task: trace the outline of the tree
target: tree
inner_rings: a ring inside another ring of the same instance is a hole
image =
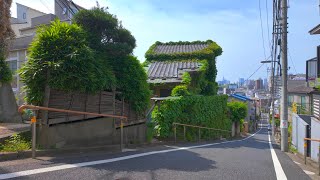
[[[116,89],[121,92],[126,101],[130,103],[137,112],[143,112],[148,107],[150,95],[149,86],[147,82],[147,76],[145,71],[137,59],[132,56],[133,50],[136,46],[136,41],[129,30],[125,29],[115,15],[111,14],[104,8],[98,8],[96,7],[90,10],[82,10],[74,16],[73,21],[74,22],[82,27],[86,32],[87,36],[87,40],[89,43],[89,47],[95,51],[96,57],[101,59],[106,64],[110,65],[116,78]]]
[[[0,98],[0,121],[7,122],[21,122],[21,116],[18,114],[16,101],[10,83],[12,79],[12,73],[7,65],[5,61],[8,51],[8,45],[10,41],[14,36],[14,32],[11,28],[10,21],[10,8],[13,0],[2,0],[0,3]]]
[[[0,2],[0,49],[0,82],[3,83],[9,83],[12,79],[12,75],[10,70],[5,61],[8,51],[8,46],[10,39],[14,38],[14,33],[12,29],[11,30],[10,17],[11,17],[10,13],[10,9],[12,1],[13,0],[3,0],[1,1]]]
[[[228,104],[229,118],[234,122],[238,122],[242,119],[244,119],[247,115],[247,110],[248,112],[247,106],[246,104],[242,102],[235,101],[233,102],[229,102]]]
[[[44,26],[38,29],[35,37],[29,49],[29,58],[27,62],[20,71],[21,80],[26,84],[27,100],[28,103],[37,104],[41,104],[43,100],[45,87],[47,83],[52,88],[68,91],[75,91],[95,93],[102,90],[111,89],[115,83],[115,79],[110,67],[100,59],[95,57],[92,49],[88,47],[88,43],[86,40],[86,34],[84,30],[76,24],[70,24],[56,20],[48,26]]]

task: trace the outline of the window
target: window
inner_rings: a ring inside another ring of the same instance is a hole
[[[306,97],[305,96],[301,96],[301,106],[304,108],[306,108]]]
[[[294,97],[292,96],[294,95],[289,95],[288,100],[288,105],[291,106],[293,102]]]
[[[14,58],[12,58],[6,61],[10,70],[14,73],[12,82],[11,83],[12,88],[14,92],[16,92],[18,88],[18,77],[17,73],[18,65],[18,60]]]
[[[23,13],[23,19],[26,19],[26,13]]]
[[[7,61],[8,65],[10,69],[13,73],[16,73],[17,69],[17,60],[9,60],[11,61]]]

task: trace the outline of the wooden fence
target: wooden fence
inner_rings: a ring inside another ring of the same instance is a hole
[[[46,90],[46,97],[44,102],[44,106],[54,108],[87,112],[107,114],[120,115],[127,116],[128,118],[127,122],[124,122],[124,126],[138,123],[145,122],[145,117],[141,117],[134,111],[132,109],[129,104],[121,100],[116,99],[116,94],[120,94],[117,92],[112,92],[102,91],[98,93],[94,94],[74,92],[66,92],[58,90],[50,89],[48,93]],[[53,125],[53,124],[68,123],[78,121],[86,120],[92,118],[97,118],[97,116],[87,115],[78,115],[66,113],[58,112],[48,112],[42,111],[39,115],[42,120],[42,124]],[[114,120],[114,126],[119,127],[121,122]]]

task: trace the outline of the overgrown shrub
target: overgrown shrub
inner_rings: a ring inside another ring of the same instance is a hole
[[[98,8],[96,7],[90,10],[82,10],[73,17],[72,21],[82,27],[86,33],[86,38],[89,43],[89,47],[94,49],[96,56],[100,57],[105,64],[110,66],[116,78],[115,88],[121,92],[126,101],[130,103],[135,111],[142,113],[145,111],[149,104],[149,100],[151,92],[149,90],[149,86],[147,82],[147,76],[145,71],[137,58],[132,56],[133,50],[136,46],[136,40],[129,30],[125,29],[115,15],[111,14],[104,8]]]
[[[134,110],[138,112],[143,113],[149,105],[150,101],[151,91],[149,90],[149,86],[147,82],[147,76],[144,70],[139,61],[136,57],[130,56],[125,56],[127,57],[122,57],[117,60],[118,65],[114,67],[114,70],[117,81],[117,90],[121,92],[126,100],[131,104]]]
[[[192,79],[189,73],[188,72],[184,72],[182,76],[182,83],[186,85],[189,85],[191,83]]]
[[[190,94],[186,85],[178,85],[172,89],[171,96],[176,96],[174,97],[182,96],[186,96],[190,95]]]
[[[201,126],[214,128],[227,130],[231,130],[231,122],[227,116],[227,96],[187,96],[176,99],[165,100],[161,104],[160,111],[153,112],[153,119],[157,124],[156,128],[158,133],[158,136],[163,137],[169,137],[173,135],[172,123],[175,122],[181,123]],[[198,129],[189,129],[188,132],[190,137],[197,137]],[[201,134],[203,138],[209,137],[211,132],[203,131]]]
[[[247,113],[248,109],[246,104],[242,102],[235,101],[233,102],[229,102],[227,106],[228,106],[228,110],[229,118],[234,122],[240,122],[240,120],[245,118],[246,117],[248,112]]]
[[[5,142],[2,146],[0,143],[0,152],[15,152],[29,150],[31,147],[31,138],[27,136],[28,137],[23,136],[19,134],[14,134],[7,140]]]
[[[107,64],[104,64],[102,60],[98,58],[94,58],[94,54],[91,48],[89,48],[85,37],[85,33],[78,25],[65,23],[56,20],[48,26],[43,26],[37,30],[37,34],[30,47],[29,50],[30,51],[28,60],[20,71],[21,80],[26,84],[26,90],[27,94],[26,99],[28,103],[37,104],[41,103],[43,99],[45,85],[47,84],[52,88],[68,91],[75,91],[96,93],[101,90],[109,89],[114,86],[115,82],[114,76],[110,68]]]

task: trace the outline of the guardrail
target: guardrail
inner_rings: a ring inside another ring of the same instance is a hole
[[[318,151],[319,149],[318,154],[318,174],[320,177],[320,139],[314,139],[308,138],[304,138],[304,164],[306,164],[307,152],[307,141],[312,141],[319,142],[319,146]]]
[[[200,143],[201,137],[201,129],[203,129],[217,131],[225,133],[225,135],[230,134],[232,137],[232,131],[225,130],[213,128],[211,128],[200,126],[193,125],[187,124],[178,123],[174,122],[173,124],[174,130],[174,139],[176,144],[177,140],[177,126],[183,126],[184,132],[183,134],[185,142],[186,140],[186,127],[189,127],[198,128],[198,140]],[[220,137],[222,137],[221,135]],[[225,137],[227,137],[226,135]]]
[[[48,111],[61,112],[69,113],[73,114],[90,115],[98,116],[103,117],[107,117],[116,118],[120,119],[121,123],[120,124],[120,148],[122,152],[123,146],[123,120],[127,121],[127,117],[125,116],[112,115],[108,114],[104,114],[85,112],[77,111],[61,109],[44,107],[39,106],[27,105],[23,105],[18,108],[18,110],[21,114],[22,113],[24,109],[32,109],[33,111],[40,110]],[[31,118],[32,136],[32,158],[35,158],[36,154],[36,116],[34,116]]]

